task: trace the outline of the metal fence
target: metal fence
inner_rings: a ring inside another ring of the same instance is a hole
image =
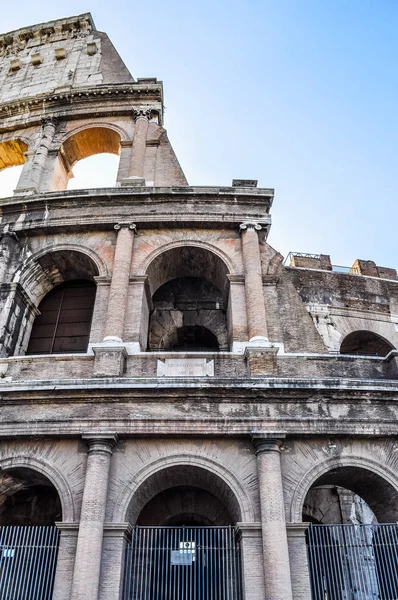
[[[2,526],[0,532],[0,600],[50,600],[52,595],[59,542],[59,530],[54,526]]]
[[[137,526],[133,528],[131,544],[127,545],[126,552],[123,600],[241,600],[241,577],[239,548],[233,527],[141,527]]]
[[[312,600],[398,600],[398,524],[346,525],[311,525],[308,530],[308,555],[312,596]]]

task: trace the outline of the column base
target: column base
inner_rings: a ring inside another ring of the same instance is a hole
[[[94,377],[118,377],[123,375],[125,371],[125,367],[127,352],[124,345],[110,344],[106,343],[99,345],[93,345],[92,348],[95,356],[93,373]]]
[[[265,347],[247,346],[245,352],[245,356],[247,360],[248,370],[250,376],[272,376],[277,374],[277,361],[276,359],[279,348],[273,346]]]
[[[39,194],[37,189],[33,187],[30,187],[28,188],[15,189],[13,195],[16,196],[35,195]]]
[[[122,179],[120,183],[122,188],[123,187],[127,187],[131,186],[144,187],[146,186],[146,182],[144,178],[135,176],[133,176],[126,178]]]

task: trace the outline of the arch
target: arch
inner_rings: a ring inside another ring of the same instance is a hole
[[[218,348],[224,350],[228,349],[228,333],[227,314],[229,290],[228,267],[218,254],[198,245],[184,244],[169,248],[157,254],[149,264],[146,271],[150,293],[152,297],[152,304],[149,322],[147,346],[149,350],[162,349],[169,349],[169,346],[178,345],[178,339],[185,328],[203,327],[216,337]]]
[[[182,469],[196,469],[196,473],[200,471],[214,482],[218,483],[225,494],[230,500],[226,504],[236,521],[254,522],[254,509],[244,486],[229,469],[208,458],[195,456],[188,454],[179,454],[159,458],[144,467],[126,483],[116,500],[113,511],[112,520],[116,522],[123,522],[129,519],[137,519],[141,510],[149,500],[155,496],[160,489],[159,482],[168,469],[176,469],[175,473]]]
[[[164,249],[156,255],[147,267],[146,272],[152,296],[159,287],[173,279],[181,277],[198,277],[210,282],[224,294],[227,292],[229,282],[227,278],[228,270],[227,265],[218,253],[214,252],[203,246],[184,243],[169,249]]]
[[[28,149],[28,145],[22,139],[18,137],[18,138],[0,142],[0,171],[7,168],[17,166],[23,165],[25,162],[25,154]]]
[[[291,522],[301,522],[304,503],[308,491],[316,484],[320,485],[329,481],[334,484],[340,485],[361,496],[370,507],[379,521],[384,519],[382,515],[387,515],[389,521],[394,514],[396,516],[391,520],[396,521],[398,517],[398,481],[393,472],[372,460],[354,456],[349,457],[335,457],[327,459],[321,463],[316,465],[305,474],[297,485],[292,498],[290,510]],[[365,480],[369,483],[376,485],[376,497],[372,497],[366,485]],[[352,477],[355,468],[359,479],[355,482]],[[387,498],[390,493],[393,499],[393,503]],[[391,505],[383,508],[382,503]],[[340,469],[347,469],[343,473]]]
[[[101,257],[89,248],[75,244],[56,244],[52,246],[44,248],[29,257],[14,274],[13,278],[13,282],[19,282],[27,293],[35,305],[37,306],[47,293],[56,285],[66,280],[59,265],[56,264],[58,257],[69,255],[69,259],[76,258],[74,261],[74,276],[68,279],[88,278],[93,280],[97,276],[107,277],[109,274],[107,266]],[[79,261],[79,255],[86,257],[85,259]]]
[[[228,255],[217,247],[209,243],[192,239],[185,239],[168,243],[160,246],[147,255],[142,263],[137,270],[137,274],[144,275],[146,274],[151,263],[160,255],[170,250],[185,247],[194,247],[201,248],[217,256],[224,264],[228,274],[236,274],[237,272],[233,265]]]
[[[57,491],[61,503],[62,511],[62,521],[67,522],[75,522],[75,507],[72,493],[66,478],[56,469],[50,464],[40,458],[23,455],[17,455],[10,457],[0,459],[0,469],[7,471],[11,469],[26,468],[36,471],[47,478]]]
[[[130,138],[125,129],[116,124],[102,121],[96,121],[95,123],[87,124],[80,125],[69,131],[65,135],[61,140],[61,144],[64,144],[68,139],[81,132],[88,129],[95,128],[101,128],[108,129],[112,130],[120,136],[120,141],[129,141]]]
[[[380,335],[370,330],[355,330],[344,337],[340,346],[340,353],[342,354],[368,356],[378,356],[385,357],[390,351],[396,349],[390,342]]]
[[[79,129],[72,133],[66,138],[61,147],[61,154],[69,171],[73,168],[74,164],[79,161],[95,154],[108,153],[120,155],[121,143],[121,136],[116,127],[93,125]]]

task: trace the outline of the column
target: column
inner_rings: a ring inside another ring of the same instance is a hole
[[[105,523],[104,528],[104,537],[102,561],[101,574],[101,581],[99,595],[99,600],[121,600],[123,591],[123,581],[125,569],[127,543],[131,542],[131,525],[126,522],[122,523]]]
[[[43,123],[41,137],[37,148],[34,155],[30,155],[30,161],[28,156],[16,189],[14,193],[36,193],[42,190],[41,182],[46,168],[47,160],[48,155],[53,143],[56,127],[56,123],[54,119],[48,118]]]
[[[242,588],[244,600],[265,600],[264,577],[264,573],[262,563],[262,531],[261,522],[258,523],[238,522],[236,528],[240,545],[242,580]]]
[[[128,296],[129,283],[134,235],[135,225],[126,223],[122,223],[114,226],[118,232],[114,260],[114,264],[109,297],[105,329],[104,341],[117,342],[122,342]]]
[[[79,528],[73,577],[71,600],[97,600],[98,596],[101,560],[102,554],[103,534],[110,464],[113,449],[117,442],[117,434],[106,433],[86,433],[81,436],[88,443],[88,456]]]
[[[57,522],[56,525],[60,532],[60,540],[58,552],[52,600],[69,600],[71,591],[74,564],[79,527],[79,523]]]
[[[265,307],[263,288],[261,264],[258,233],[262,228],[260,224],[252,222],[247,222],[240,225],[240,229],[242,236],[242,249],[245,278],[245,286],[246,304],[248,327],[249,341],[256,340],[268,341],[268,336],[266,320]]]
[[[135,129],[132,147],[131,159],[129,168],[128,177],[131,178],[135,178],[144,179],[144,171],[146,148],[146,144],[149,122],[151,111],[144,109],[139,110],[135,110],[133,114],[135,121]]]
[[[309,574],[309,569],[306,542],[306,532],[310,523],[287,523],[287,531],[291,571],[292,588],[294,591],[294,600],[308,600],[311,596],[311,588]]]
[[[11,265],[13,264],[13,260],[16,249],[19,244],[19,241],[16,233],[9,231],[4,231],[0,236],[0,284],[4,283],[8,280],[10,275],[10,271],[12,271]]]
[[[260,498],[263,545],[265,593],[266,600],[292,600],[292,591],[284,504],[280,457],[280,447],[285,435],[284,433],[277,433],[255,432],[252,438],[256,451]]]

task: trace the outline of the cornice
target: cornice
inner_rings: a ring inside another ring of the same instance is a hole
[[[145,102],[156,102],[160,105],[159,113],[162,117],[163,87],[161,81],[154,83],[145,83],[137,82],[126,84],[108,84],[86,87],[55,90],[50,93],[21,98],[7,102],[0,103],[0,121],[18,115],[23,115],[33,118],[42,118],[43,111],[54,110],[54,116],[58,116],[56,112],[60,110],[65,111],[65,107],[71,109],[71,118],[77,118],[77,114],[84,104],[92,105],[96,100],[108,104],[108,100],[123,102],[123,100],[128,101],[127,105],[114,106],[108,115],[117,114],[124,110],[130,116],[132,110],[131,101],[135,103],[137,109],[145,108],[156,111],[159,107],[145,106]],[[103,110],[94,111],[89,107],[82,113],[89,117],[94,118],[99,115],[106,116]],[[23,124],[13,123],[8,126],[15,129],[28,127],[25,121]],[[40,114],[34,115],[35,110]],[[81,110],[78,116],[81,117]]]

